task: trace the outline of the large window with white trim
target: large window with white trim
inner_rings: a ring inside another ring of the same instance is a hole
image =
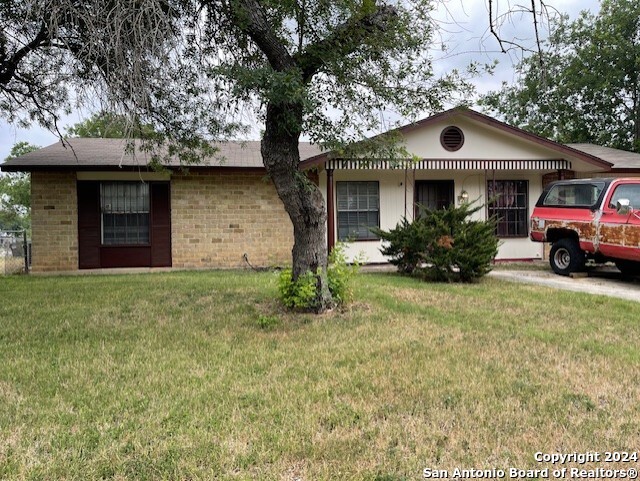
[[[103,182],[100,186],[100,191],[102,234],[102,245],[146,245],[150,243],[150,205],[149,184],[141,182]]]
[[[347,182],[336,182],[337,202],[337,217],[338,241],[361,240],[371,240],[379,238],[369,229],[380,226],[379,185],[378,181],[351,181]]]
[[[488,213],[490,217],[495,217],[497,221],[496,233],[498,237],[528,237],[528,181],[524,180],[493,180],[488,182],[487,188],[488,206]]]

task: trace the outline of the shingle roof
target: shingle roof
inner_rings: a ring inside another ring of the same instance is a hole
[[[573,143],[565,145],[572,148],[600,158],[612,164],[612,170],[623,169],[629,169],[640,170],[640,154],[632,152],[586,143]]]
[[[59,168],[89,169],[94,168],[143,167],[147,165],[151,157],[150,153],[139,150],[134,154],[126,151],[126,141],[122,139],[75,138],[64,140],[69,146],[65,146],[60,142],[0,164],[0,168],[5,171],[12,171]],[[199,167],[263,168],[259,141],[245,141],[243,142],[224,142],[213,144],[219,150],[213,157],[196,166]],[[611,164],[613,170],[640,170],[640,154],[586,143],[572,143],[565,146]],[[325,160],[318,147],[307,142],[299,143],[301,160],[314,158]],[[180,165],[178,158],[173,158],[164,164],[168,167],[176,167]]]
[[[65,147],[61,142],[57,143],[8,161],[0,166],[4,171],[42,169],[59,167],[68,168],[83,168],[143,167],[147,165],[151,159],[151,153],[136,149],[135,154],[126,150],[127,143],[124,139],[74,138],[65,140],[69,145]],[[213,145],[218,149],[217,154],[203,162],[194,167],[218,167],[263,168],[259,141],[247,141],[245,142],[221,142]],[[309,143],[301,142],[300,147],[301,160],[316,155],[321,152],[318,147]],[[177,158],[172,158],[163,164],[168,167],[177,167],[181,164]]]

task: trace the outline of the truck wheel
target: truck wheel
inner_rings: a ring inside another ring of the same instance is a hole
[[[640,262],[628,260],[616,260],[615,263],[616,267],[620,270],[622,274],[632,276],[640,275]]]
[[[579,272],[584,268],[585,262],[585,253],[581,250],[577,241],[569,238],[563,238],[554,243],[551,248],[550,255],[550,264],[553,270],[557,274],[567,276],[573,272]]]

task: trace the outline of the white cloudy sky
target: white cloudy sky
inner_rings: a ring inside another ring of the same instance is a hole
[[[469,62],[490,63],[496,58],[500,63],[493,76],[484,75],[474,79],[477,91],[482,93],[499,88],[502,81],[514,82],[513,64],[518,60],[516,53],[506,54],[500,53],[497,41],[489,34],[488,0],[441,0],[435,16],[442,29],[442,39],[448,46],[447,52],[438,52],[435,56],[434,66],[437,72],[445,72],[453,68],[463,69]],[[42,146],[49,145],[57,141],[56,135],[46,130],[36,127],[25,129],[10,125],[0,118],[0,161],[7,157],[13,144],[20,141],[25,141]],[[589,10],[595,13],[599,10],[599,0],[548,0],[547,2],[559,11],[569,14],[574,19],[582,10]],[[504,38],[517,37],[525,42],[533,40],[533,29],[530,16],[514,16],[510,24],[505,26],[503,34]],[[62,132],[64,127],[83,120],[90,115],[90,110],[84,110],[63,118],[61,122]],[[530,4],[526,0],[493,0],[495,6],[502,11],[519,3]]]

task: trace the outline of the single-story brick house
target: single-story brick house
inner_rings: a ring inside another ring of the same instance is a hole
[[[169,161],[164,172],[149,170],[144,152],[130,153],[120,139],[68,139],[71,149],[57,143],[2,164],[2,171],[27,171],[32,173],[32,267],[35,272],[117,267],[143,267],[225,268],[246,266],[246,259],[256,266],[289,264],[293,239],[291,224],[262,164],[259,142],[221,143],[216,157],[183,172],[175,161]],[[368,227],[393,228],[402,216],[413,218],[417,201],[433,209],[460,202],[497,196],[498,200],[477,214],[481,217],[498,213],[501,219],[497,232],[502,241],[497,259],[542,259],[544,247],[528,240],[528,217],[545,183],[558,178],[616,175],[640,175],[640,155],[586,144],[563,145],[525,132],[469,109],[453,109],[398,129],[409,152],[418,160],[394,161],[348,159],[322,152],[308,143],[300,143],[301,169],[314,172],[328,205],[328,246],[338,241],[350,241],[348,252],[354,256],[363,252],[369,262],[386,262],[379,250],[381,242],[372,235]]]
[[[82,269],[121,267],[245,267],[244,254],[254,265],[280,265],[290,261],[293,232],[289,219],[262,164],[259,142],[221,143],[215,157],[205,164],[181,170],[177,160],[168,162],[164,173],[147,168],[148,158],[145,152],[132,153],[123,139],[76,138],[66,140],[70,147],[57,143],[10,161],[1,166],[3,171],[31,171],[32,207],[32,271],[68,271]],[[301,153],[307,157],[320,151],[309,144],[302,144]]]

